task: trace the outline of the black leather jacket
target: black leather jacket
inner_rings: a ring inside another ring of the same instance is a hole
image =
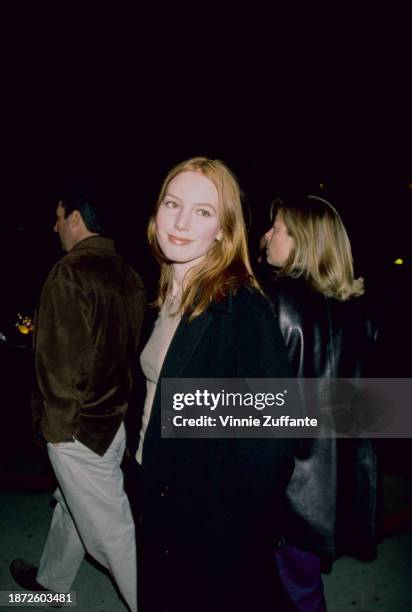
[[[375,553],[376,539],[376,504],[377,482],[376,458],[371,442],[365,439],[341,439],[325,438],[304,441],[296,458],[295,469],[287,491],[290,508],[290,519],[286,540],[316,553],[334,556],[345,554],[370,558]],[[266,289],[272,301],[288,351],[289,357],[297,376],[304,378],[355,378],[373,375],[373,357],[376,334],[374,327],[366,312],[364,298],[355,298],[343,303],[313,291],[303,279],[281,278],[270,282]]]

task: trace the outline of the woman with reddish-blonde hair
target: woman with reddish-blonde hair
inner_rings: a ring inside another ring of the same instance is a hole
[[[161,269],[159,291],[156,303],[159,313],[151,336],[141,355],[142,368],[147,380],[147,391],[137,459],[142,466],[143,482],[142,507],[141,610],[178,612],[261,611],[278,609],[273,552],[282,531],[284,495],[293,467],[293,447],[289,440],[259,439],[169,439],[161,437],[161,380],[166,379],[278,378],[292,376],[280,333],[268,302],[262,293],[250,267],[239,185],[233,174],[222,161],[195,157],[170,170],[164,182],[148,228],[149,243]]]

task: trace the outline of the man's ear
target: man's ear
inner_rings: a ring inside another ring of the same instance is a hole
[[[73,226],[77,226],[83,220],[81,215],[79,211],[78,210],[74,210],[71,214],[70,217],[70,225]]]

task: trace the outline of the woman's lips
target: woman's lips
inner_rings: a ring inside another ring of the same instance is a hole
[[[188,244],[192,242],[192,240],[190,240],[182,238],[177,237],[173,235],[168,235],[168,240],[173,244],[183,246]]]

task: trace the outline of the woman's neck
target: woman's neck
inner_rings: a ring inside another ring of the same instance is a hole
[[[191,269],[195,267],[203,260],[205,256],[203,254],[202,256],[194,260],[187,262],[180,263],[176,262],[172,264],[173,276],[173,289],[172,291],[175,296],[177,291],[183,291],[185,287],[185,279],[187,274]]]
[[[175,270],[175,266],[173,266],[173,270],[172,291],[172,295],[176,296],[180,293],[182,292],[183,282],[183,281],[185,274],[180,274],[180,270]]]
[[[183,290],[187,273],[193,266],[189,263],[173,263],[173,278],[172,293],[175,295]]]

